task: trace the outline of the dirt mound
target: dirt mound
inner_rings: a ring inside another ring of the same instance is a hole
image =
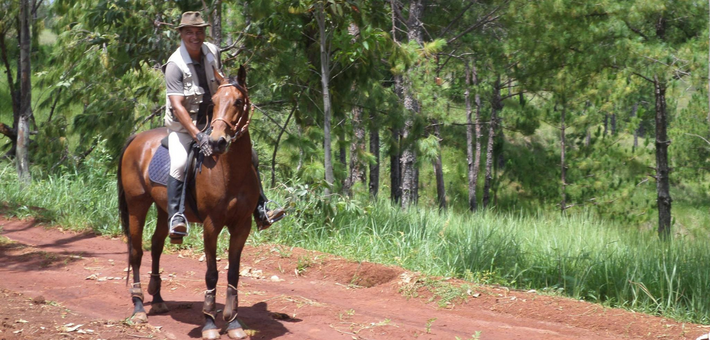
[[[341,284],[369,288],[388,283],[397,278],[403,271],[401,268],[396,268],[388,267],[383,265],[366,262],[353,262],[340,259],[335,259],[324,262],[320,267],[319,271],[323,276],[324,279],[330,279]]]

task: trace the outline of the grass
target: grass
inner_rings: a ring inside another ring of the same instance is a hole
[[[710,273],[706,269],[710,259],[710,250],[700,232],[677,235],[668,242],[660,241],[653,230],[626,226],[602,220],[595,213],[582,211],[562,217],[558,212],[504,213],[490,211],[473,214],[462,214],[425,208],[401,209],[384,200],[369,202],[343,198],[322,201],[314,189],[303,185],[285,186],[268,194],[287,204],[290,215],[266,231],[253,233],[248,242],[256,244],[275,243],[332,253],[354,260],[396,265],[431,276],[457,277],[476,283],[500,284],[519,289],[537,289],[613,306],[700,323],[710,323]],[[78,230],[92,229],[99,233],[115,235],[122,233],[117,214],[115,175],[95,165],[107,161],[101,151],[92,154],[81,173],[68,171],[61,175],[35,174],[33,183],[24,189],[18,186],[13,165],[0,162],[0,195],[5,213],[17,217],[33,216],[48,224],[59,224],[66,228]],[[200,228],[192,230],[183,246],[168,245],[168,250],[191,247],[196,251],[202,251]],[[432,286],[440,304],[455,299],[463,293],[449,288]],[[149,217],[144,239],[149,240],[155,220],[154,213]],[[227,232],[220,235],[219,252],[227,249]],[[306,271],[310,263],[307,259],[299,259],[299,268]],[[686,204],[683,209],[692,211],[692,205]]]
[[[278,227],[253,236],[254,242],[274,242],[332,253],[348,258],[402,266],[407,269],[431,275],[462,278],[479,283],[496,283],[520,289],[535,289],[555,292],[571,297],[678,319],[704,323],[709,321],[710,305],[705,297],[710,286],[710,276],[704,268],[710,259],[710,253],[703,239],[679,235],[669,242],[659,241],[654,231],[644,231],[601,220],[594,213],[582,212],[568,216],[540,211],[534,214],[489,212],[472,215],[464,215],[422,208],[403,211],[383,200],[371,205],[345,199],[326,205],[304,194],[291,204],[297,210]],[[286,195],[297,196],[298,190],[294,190]]]

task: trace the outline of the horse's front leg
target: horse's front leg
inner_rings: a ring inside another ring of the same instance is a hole
[[[223,314],[224,319],[228,324],[227,328],[228,336],[232,339],[246,339],[247,335],[237,319],[238,297],[238,286],[241,254],[251,229],[251,215],[247,221],[236,226],[229,226],[230,235],[229,258],[228,281],[228,285],[225,306]]]
[[[205,276],[205,280],[207,289],[205,293],[205,299],[203,309],[203,313],[205,316],[205,323],[202,330],[202,337],[209,340],[221,338],[215,322],[217,312],[215,299],[216,297],[216,289],[218,278],[218,272],[216,259],[217,239],[222,227],[216,228],[209,218],[203,223],[203,237],[205,257],[205,261],[207,265],[207,270]]]
[[[159,314],[168,312],[169,310],[160,293],[161,288],[160,265],[160,260],[164,247],[166,238],[169,232],[168,226],[167,213],[158,207],[157,221],[156,228],[152,238],[151,257],[152,255],[152,268],[148,290],[148,293],[152,295],[153,299],[151,305],[151,314]]]

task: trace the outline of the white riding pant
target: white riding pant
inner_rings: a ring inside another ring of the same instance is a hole
[[[193,140],[189,133],[183,133],[169,130],[168,140],[170,160],[170,176],[180,181],[184,182],[185,172],[185,168],[187,164],[188,150],[190,144]]]

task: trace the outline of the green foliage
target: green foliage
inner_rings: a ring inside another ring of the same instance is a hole
[[[508,129],[510,129],[520,133],[524,136],[532,136],[541,125],[538,118],[540,114],[539,110],[534,106],[521,104],[519,100],[511,100],[513,99],[504,101],[504,108],[501,114],[505,119]]]
[[[669,132],[669,137],[673,142],[674,155],[673,153],[674,172],[676,183],[689,182],[702,182],[706,171],[698,171],[701,169],[707,169],[710,159],[710,142],[707,141],[707,127],[706,123],[707,115],[707,102],[708,98],[706,93],[694,93],[691,97],[687,107],[681,110],[679,115],[674,119],[673,124]]]
[[[166,60],[178,42],[176,32],[169,29],[161,29],[153,25],[154,21],[169,22],[180,15],[177,8],[166,9],[167,4],[147,2],[86,1],[56,1],[52,7],[61,16],[55,25],[59,34],[52,54],[39,77],[37,85],[45,87],[51,94],[41,98],[38,108],[51,112],[48,117],[44,114],[35,114],[47,120],[38,120],[39,141],[43,143],[32,156],[47,164],[46,159],[59,154],[63,160],[82,157],[95,147],[98,135],[102,136],[110,153],[114,156],[118,154],[127,136],[139,127],[138,122],[160,107],[163,101],[162,74],[154,66]],[[48,149],[45,144],[59,138],[70,141],[61,145],[62,149]]]

